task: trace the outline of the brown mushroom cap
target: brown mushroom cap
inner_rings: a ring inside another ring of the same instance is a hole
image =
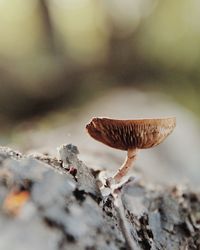
[[[111,147],[123,150],[127,150],[132,148],[136,148],[141,149],[150,148],[159,144],[172,132],[176,125],[176,117],[171,118],[149,119],[125,120],[118,120],[106,118],[93,118],[90,123],[86,125],[86,128],[91,137]]]

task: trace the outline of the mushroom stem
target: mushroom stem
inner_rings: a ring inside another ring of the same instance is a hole
[[[131,148],[133,149],[128,149],[126,158],[124,162],[113,177],[113,178],[115,182],[115,183],[119,183],[124,176],[126,175],[129,170],[133,165],[134,160],[135,161],[138,149],[136,148]]]

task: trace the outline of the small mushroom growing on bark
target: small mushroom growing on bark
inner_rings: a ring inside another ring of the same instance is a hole
[[[125,161],[119,169],[114,175],[107,183],[109,185],[112,183],[119,183],[121,180],[127,173],[132,166],[135,160],[137,153],[139,149],[145,149],[153,147],[159,144],[170,134],[171,134],[176,125],[176,117],[170,118],[148,119],[126,120],[118,120],[106,118],[93,118],[90,123],[86,125],[86,128],[91,137],[113,148],[127,151],[127,155]]]

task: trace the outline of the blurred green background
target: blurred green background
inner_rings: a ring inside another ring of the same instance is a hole
[[[51,112],[55,112],[61,109],[68,110],[79,110],[86,103],[95,98],[100,94],[105,93],[119,86],[132,86],[141,90],[160,91],[166,93],[178,102],[184,105],[193,112],[200,116],[200,104],[199,99],[200,83],[200,0],[170,0],[166,1],[156,0],[51,0],[0,0],[0,123],[1,133],[8,131],[20,123],[33,118],[43,117]]]

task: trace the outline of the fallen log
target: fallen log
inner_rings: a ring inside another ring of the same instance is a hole
[[[25,155],[4,147],[0,147],[0,229],[1,233],[0,244],[0,249],[5,250],[41,250],[45,249],[56,250],[97,249],[102,250],[113,249],[167,249],[171,250],[200,249],[200,194],[183,187],[156,187],[150,189],[140,182],[128,182],[118,190],[118,196],[111,194],[105,197],[101,194],[98,184],[98,174],[93,170],[88,168],[78,157],[78,148],[72,145],[65,145],[60,148],[62,160],[46,155],[37,154]]]

